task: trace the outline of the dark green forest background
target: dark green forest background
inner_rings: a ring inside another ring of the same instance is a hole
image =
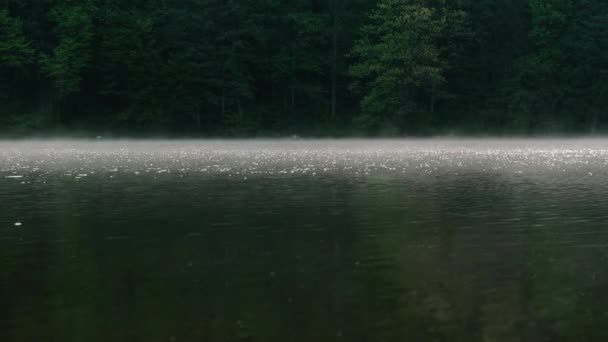
[[[187,135],[323,135],[486,134],[594,133],[608,130],[608,0],[169,0],[0,0],[0,131],[18,133],[86,130],[100,132],[163,132]]]

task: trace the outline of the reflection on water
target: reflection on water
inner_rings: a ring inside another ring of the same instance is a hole
[[[608,274],[605,267],[608,261],[608,140],[536,141],[427,141],[197,142],[40,142],[0,143],[0,341],[604,341],[608,339]]]

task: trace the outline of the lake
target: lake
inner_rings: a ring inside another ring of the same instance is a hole
[[[425,139],[413,140],[88,141],[0,141],[0,341],[539,341],[607,341],[608,333],[608,139]]]

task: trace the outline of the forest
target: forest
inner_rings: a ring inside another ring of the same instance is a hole
[[[0,0],[0,132],[13,134],[82,131],[122,134],[164,133],[187,136],[391,136],[447,134],[584,134],[608,132],[608,1],[599,0],[151,0]]]

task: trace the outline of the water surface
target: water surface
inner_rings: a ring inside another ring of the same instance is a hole
[[[199,141],[0,141],[0,341],[606,341],[608,334],[608,139],[530,140],[437,140]]]

